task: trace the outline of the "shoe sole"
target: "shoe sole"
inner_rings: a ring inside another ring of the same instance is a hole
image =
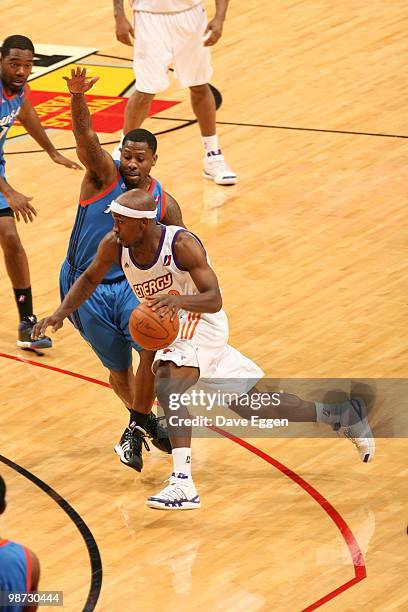
[[[206,180],[211,180],[215,183],[219,185],[235,185],[237,182],[237,177],[233,178],[234,177],[230,178],[220,179],[216,180],[212,175],[208,174],[204,171],[203,174],[204,178],[208,179]]]
[[[201,508],[201,502],[198,503],[186,502],[181,506],[167,506],[156,501],[151,501],[147,500],[146,504],[149,508],[163,510],[174,510],[192,510]]]
[[[129,463],[125,460],[124,459],[123,455],[122,450],[119,444],[114,447],[114,450],[119,457],[121,462],[128,467],[129,467],[140,473],[141,472],[143,467],[143,462],[140,467],[138,467]]]
[[[41,345],[40,343],[25,341],[23,341],[17,340],[16,345],[20,348],[39,349],[43,349],[52,348],[52,343],[50,344]]]

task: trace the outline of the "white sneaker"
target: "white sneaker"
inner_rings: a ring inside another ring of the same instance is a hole
[[[374,458],[375,450],[375,440],[368,421],[366,406],[364,402],[361,398],[352,398],[347,403],[345,410],[341,416],[341,423],[345,437],[351,440],[356,447],[363,462],[370,462]]]
[[[233,185],[237,183],[237,176],[229,167],[226,163],[223,154],[211,154],[211,152],[204,157],[204,170],[203,174],[206,179],[213,180],[216,184],[223,185]]]
[[[169,485],[167,486],[155,496],[152,496],[147,499],[147,506],[151,508],[167,510],[180,510],[201,508],[201,503],[196,488],[191,478],[186,475],[181,473],[177,474],[173,473],[169,480]]]

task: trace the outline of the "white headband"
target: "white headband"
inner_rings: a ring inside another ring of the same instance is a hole
[[[155,219],[157,214],[157,210],[137,210],[124,206],[113,200],[112,201],[105,211],[106,213],[113,212],[123,216],[141,219],[139,218]]]

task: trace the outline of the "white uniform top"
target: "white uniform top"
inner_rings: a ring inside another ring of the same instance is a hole
[[[175,254],[174,245],[178,235],[186,230],[178,226],[169,226],[161,225],[162,234],[156,255],[150,264],[143,266],[137,264],[130,249],[122,247],[121,252],[121,266],[128,281],[138,299],[143,302],[156,294],[191,295],[198,294],[199,292],[193,281],[189,272],[181,267]],[[216,313],[189,313],[180,309],[179,314],[180,323],[190,314],[195,319],[200,319],[216,326],[221,322],[225,324],[226,316],[222,310]]]
[[[137,11],[155,13],[175,13],[188,10],[201,3],[201,0],[130,0],[130,4],[133,10]]]
[[[199,367],[201,379],[214,379],[227,379],[227,389],[241,394],[252,388],[256,381],[263,376],[263,372],[256,364],[227,344],[229,332],[227,317],[223,309],[216,313],[196,313],[179,310],[179,332],[175,341],[166,348],[156,352],[153,367],[153,371],[161,361],[173,361],[177,366]],[[178,226],[162,226],[162,233],[157,251],[153,259],[148,265],[142,266],[137,264],[130,249],[121,247],[120,263],[128,281],[138,299],[142,302],[157,294],[195,295],[199,293],[188,271],[182,268],[175,255],[174,244],[180,232],[188,231]],[[230,381],[234,380],[232,387]]]

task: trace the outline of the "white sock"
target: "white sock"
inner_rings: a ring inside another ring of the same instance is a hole
[[[334,429],[336,429],[350,425],[350,401],[348,400],[340,404],[323,404],[320,402],[316,402],[316,414],[318,423],[325,423]]]
[[[341,425],[341,421],[340,414],[342,405],[336,404],[326,404],[319,402],[315,402],[316,410],[317,422],[327,423],[331,428],[336,429]]]
[[[187,475],[188,478],[191,478],[191,448],[182,447],[180,448],[175,448],[172,450],[173,464],[173,470],[175,475],[181,473]]]
[[[208,154],[209,152],[213,152],[217,154],[221,154],[221,152],[219,148],[218,138],[217,134],[212,136],[203,136],[201,137],[204,149],[205,154]]]

